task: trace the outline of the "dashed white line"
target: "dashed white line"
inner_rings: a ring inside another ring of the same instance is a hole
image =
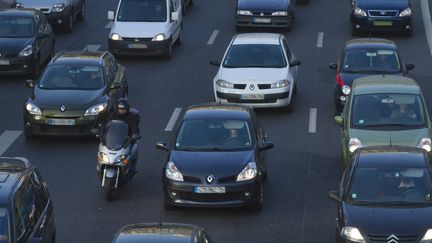
[[[12,130],[6,130],[0,137],[0,156],[4,154],[6,151],[14,142],[17,138],[21,135],[22,131]]]
[[[111,29],[113,24],[113,21],[111,21],[107,23],[105,27],[107,29]]]
[[[317,115],[317,108],[312,108],[310,109],[309,118],[309,130],[308,128],[309,133],[316,133],[316,129]]]
[[[216,38],[219,33],[219,30],[214,30],[214,31],[210,37],[207,43],[207,45],[213,45],[214,42]]]
[[[98,49],[102,46],[100,45],[88,45],[82,50],[87,51],[93,52],[98,51]]]
[[[318,33],[317,42],[317,46],[318,48],[322,48],[323,47],[324,33],[325,32],[320,32]]]
[[[430,52],[431,56],[432,54],[432,25],[429,6],[428,0],[421,0],[421,8],[423,19],[426,36]]]
[[[170,132],[171,131],[172,131],[180,114],[182,110],[182,108],[175,108],[167,125],[166,126],[164,131]]]

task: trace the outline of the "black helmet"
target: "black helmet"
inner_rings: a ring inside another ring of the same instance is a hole
[[[129,113],[130,107],[130,106],[127,99],[125,98],[120,98],[117,102],[116,111],[118,115],[123,116],[127,115]],[[126,112],[124,113],[119,113],[119,109],[126,110]]]

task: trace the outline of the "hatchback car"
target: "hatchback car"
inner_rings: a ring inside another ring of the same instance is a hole
[[[175,206],[204,207],[244,206],[248,205],[257,210],[261,209],[263,198],[263,182],[267,175],[267,163],[264,151],[273,148],[273,143],[267,141],[264,130],[258,121],[254,112],[250,107],[235,105],[224,105],[215,103],[192,106],[186,112],[180,127],[175,136],[175,140],[171,146],[161,142],[156,145],[158,149],[169,151],[169,155],[164,164],[162,175],[166,209],[171,209]]]
[[[56,228],[54,218],[54,210],[52,201],[46,184],[37,169],[26,158],[12,158],[0,157],[0,203],[2,206],[0,208],[0,242],[5,242],[9,243],[13,242],[44,243],[54,243],[56,236]]]
[[[336,222],[336,243],[350,243],[354,242],[373,243],[377,242],[396,243],[400,242],[421,243],[432,242],[432,223],[430,219],[432,212],[431,158],[423,149],[393,146],[387,147],[372,147],[359,149],[353,155],[342,177],[339,190],[329,192],[329,197],[338,202],[338,206]]]
[[[408,75],[408,71],[414,68],[414,64],[408,64],[404,65],[397,48],[396,44],[392,41],[384,39],[372,38],[361,38],[351,40],[346,43],[337,63],[330,63],[328,68],[336,70],[336,82],[334,94],[336,113],[340,113],[345,105],[348,96],[351,90],[351,86],[354,80],[354,79],[368,75],[387,74],[406,76]]]
[[[222,63],[218,61],[211,61],[210,64],[220,67],[214,79],[214,94],[216,102],[223,103],[237,103],[246,104],[256,107],[287,107],[288,111],[293,109],[293,98],[297,90],[297,77],[299,61],[291,50],[285,37],[281,34],[263,33],[245,33],[234,36],[225,53]]]
[[[347,103],[341,116],[335,116],[335,122],[342,127],[342,140],[341,144],[343,161],[347,163],[352,153],[360,147],[369,146],[382,146],[386,145],[393,146],[397,145],[424,148],[427,152],[431,152],[431,128],[430,117],[422,94],[419,85],[412,79],[400,76],[384,75],[377,75],[356,79],[353,84],[352,90]]]
[[[118,233],[114,237],[112,243],[181,243],[210,243],[212,242],[206,231],[202,228],[198,226],[186,224],[158,223],[151,223],[149,224],[137,224],[129,225],[122,227]]]
[[[0,10],[0,75],[29,75],[33,77],[38,77],[41,70],[46,63],[48,63],[54,54],[55,37],[50,26],[45,17],[41,12],[30,9],[8,9],[4,10]]]
[[[28,80],[25,85],[33,89],[31,95],[24,104],[23,114],[24,120],[24,134],[28,138],[38,135],[86,136],[92,135],[103,122],[108,110],[111,110],[119,98],[127,96],[128,88],[124,66],[118,64],[114,56],[107,52],[88,52],[62,52],[56,55],[46,69],[40,79],[36,81]]]

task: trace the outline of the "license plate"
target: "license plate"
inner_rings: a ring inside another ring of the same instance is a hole
[[[225,187],[205,187],[195,186],[194,189],[194,193],[224,193],[226,192]]]
[[[75,125],[75,120],[73,119],[49,119],[48,122],[49,125],[66,126],[71,126]]]
[[[0,60],[0,65],[10,65],[10,61],[8,60]]]
[[[373,24],[375,26],[392,26],[393,24],[393,22],[391,21],[374,21]]]
[[[264,94],[242,94],[240,97],[240,99],[245,100],[264,100]]]
[[[253,22],[254,21],[256,23],[271,23],[271,19],[267,18],[254,18]]]
[[[145,49],[147,48],[147,44],[128,44],[129,49],[130,48],[137,49]]]

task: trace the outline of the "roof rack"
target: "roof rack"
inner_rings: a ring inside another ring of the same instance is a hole
[[[26,158],[20,157],[0,157],[0,170],[13,170],[20,171],[24,170],[28,168],[30,163]]]

